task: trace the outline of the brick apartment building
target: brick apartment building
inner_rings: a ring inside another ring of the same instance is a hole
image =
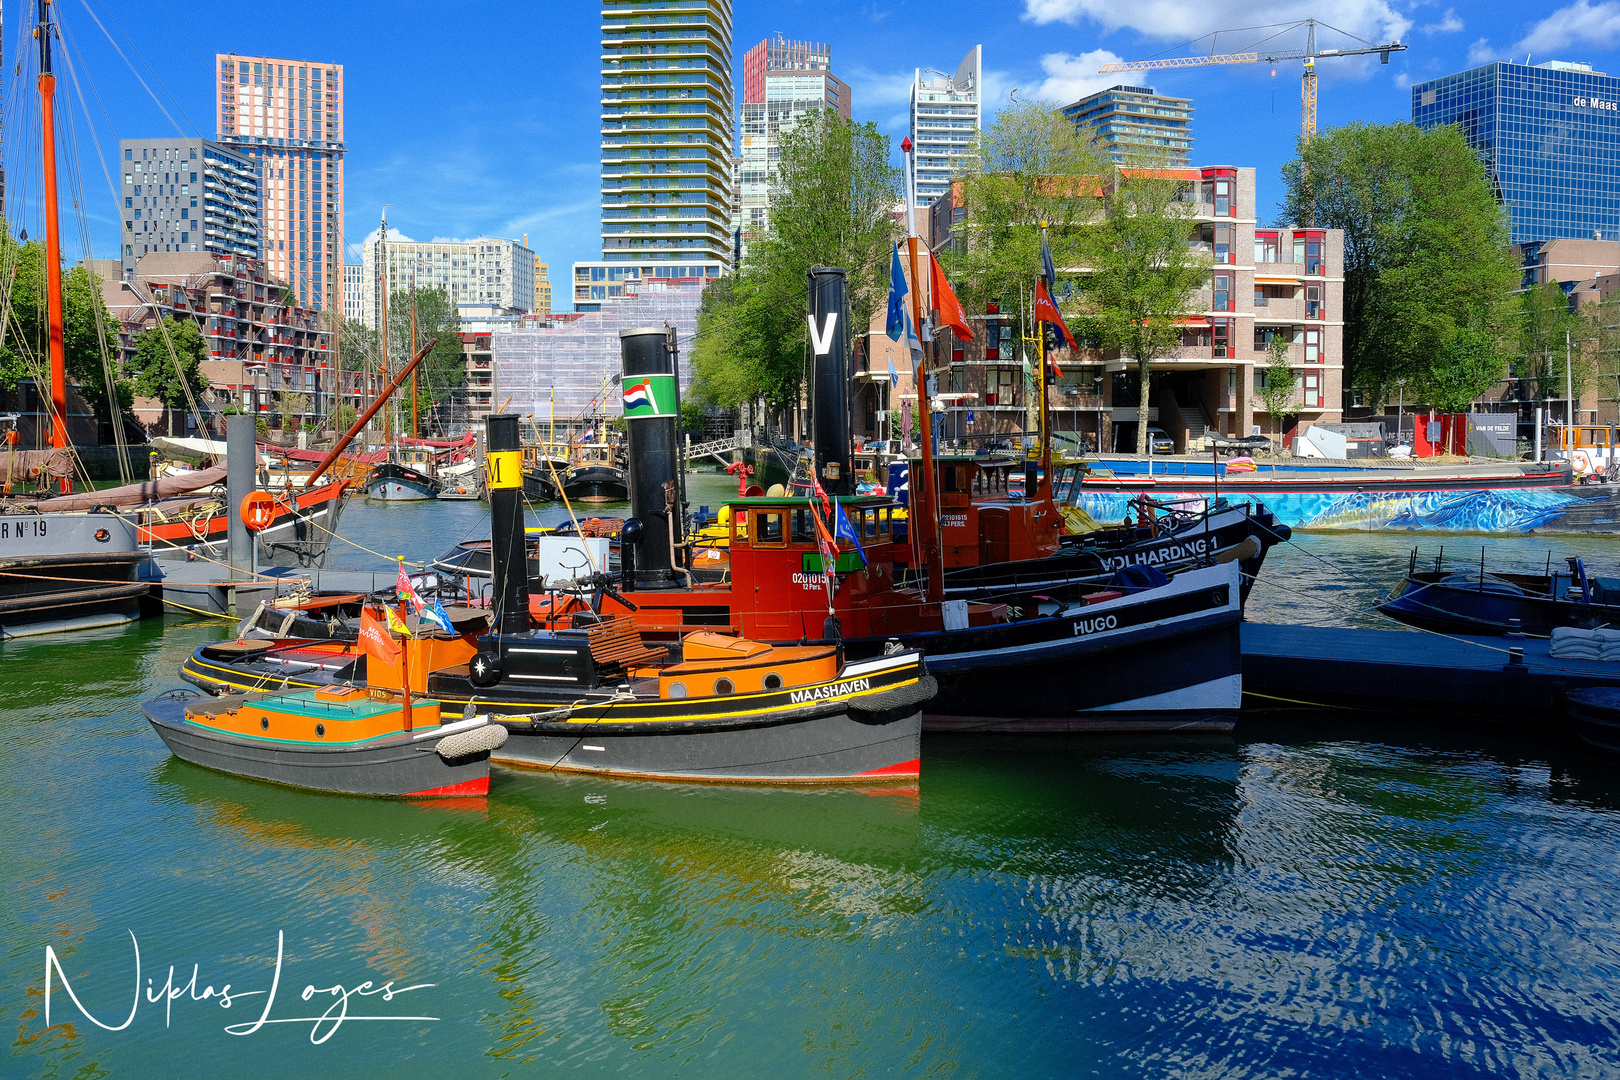
[[[1166,430],[1182,453],[1208,433],[1232,435],[1267,434],[1287,445],[1310,423],[1340,421],[1343,408],[1343,231],[1262,227],[1257,211],[1255,169],[1204,166],[1178,170],[1189,203],[1188,244],[1213,259],[1208,284],[1193,297],[1180,348],[1171,356],[1154,362],[1150,422]],[[1031,414],[1024,353],[1033,354],[1033,333],[1017,296],[1002,298],[999,313],[968,312],[978,332],[971,343],[950,342],[952,359],[941,371],[939,392],[947,401],[946,437],[981,441],[1025,429]],[[1071,446],[1134,449],[1138,402],[1135,359],[1083,345],[1077,354],[1064,349],[1056,356],[1064,376],[1049,392],[1054,434]],[[1259,398],[1270,340],[1285,336],[1295,377],[1295,406],[1280,422],[1267,414]],[[959,238],[966,223],[957,185],[929,207],[927,231],[931,249],[939,252]],[[873,365],[886,377],[886,361]],[[1030,267],[1031,286],[1040,268]],[[993,325],[999,340],[988,340]]]

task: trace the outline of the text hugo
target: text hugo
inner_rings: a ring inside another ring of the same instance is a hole
[[[169,1026],[174,1000],[203,1001],[216,1000],[220,1008],[229,1009],[240,999],[265,995],[262,1012],[256,1020],[227,1025],[223,1030],[237,1036],[251,1035],[269,1024],[311,1023],[310,1041],[318,1046],[328,1040],[345,1021],[434,1021],[438,1017],[349,1015],[350,1000],[377,997],[387,1003],[400,994],[436,986],[432,983],[395,987],[392,980],[379,986],[368,980],[349,988],[339,984],[321,989],[310,983],[303,988],[299,999],[306,1002],[318,997],[332,997],[332,1004],[319,1016],[271,1017],[282,971],[284,935],[278,931],[277,955],[269,990],[235,991],[229,982],[217,990],[211,984],[197,991],[199,965],[194,965],[190,979],[177,987],[173,965],[163,987],[154,987],[152,978],[146,980],[145,999],[148,1004],[165,1003],[165,1027]],[[130,1028],[142,1002],[141,963],[138,941],[131,931],[135,965],[135,995],[127,1018],[118,1025],[103,1023],[87,1010],[71,987],[53,947],[45,948],[45,1024],[51,1026],[53,973],[81,1015],[101,1029],[114,1032]]]

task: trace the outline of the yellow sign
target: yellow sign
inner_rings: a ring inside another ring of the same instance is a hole
[[[521,488],[523,482],[520,451],[489,452],[486,457],[486,485],[489,490],[516,488]]]

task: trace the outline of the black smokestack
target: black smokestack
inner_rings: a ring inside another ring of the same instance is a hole
[[[491,509],[492,580],[497,619],[495,630],[501,634],[523,634],[529,630],[527,572],[522,505],[522,465],[518,415],[502,414],[487,417],[486,481]]]
[[[847,324],[847,295],[845,271],[841,268],[817,267],[808,270],[809,331],[814,361],[812,408],[816,475],[829,495],[853,494],[849,389],[852,376],[849,331]]]
[[[620,331],[623,374],[623,392],[629,454],[629,490],[632,517],[643,523],[640,539],[634,548],[635,581],[639,585],[655,585],[675,580],[672,546],[681,544],[682,510],[680,505],[679,414],[680,408],[677,357],[673,330],[666,327]]]

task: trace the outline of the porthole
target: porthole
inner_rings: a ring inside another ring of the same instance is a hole
[[[734,686],[731,680],[727,678],[717,679],[714,685],[714,691],[716,695],[728,695],[734,692]]]
[[[269,722],[267,717],[261,717],[261,730],[267,731],[269,727]]]
[[[326,729],[323,723],[317,723],[315,730],[318,737],[324,738]]]
[[[682,682],[673,682],[669,685],[668,694],[669,698],[674,699],[684,699],[687,695],[687,690]]]
[[[765,690],[776,690],[781,688],[783,684],[782,678],[779,673],[771,672],[764,677],[762,684]]]

